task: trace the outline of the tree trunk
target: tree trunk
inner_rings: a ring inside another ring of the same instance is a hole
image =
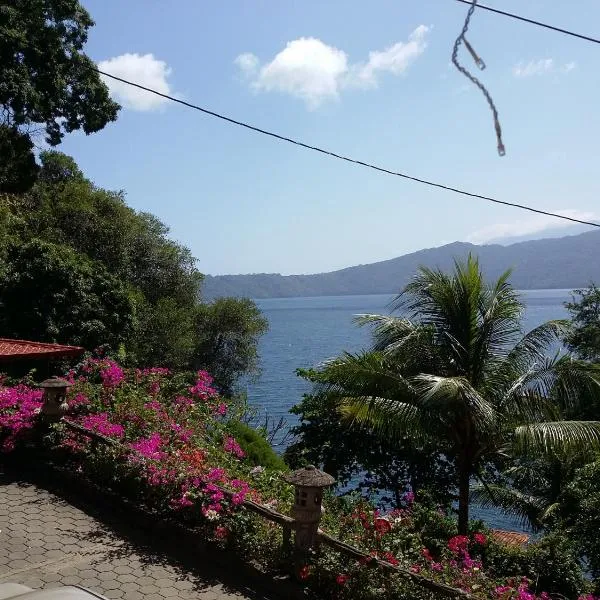
[[[459,465],[459,488],[458,511],[458,533],[461,535],[466,535],[468,531],[469,511],[470,479],[470,469],[467,461],[462,461]]]

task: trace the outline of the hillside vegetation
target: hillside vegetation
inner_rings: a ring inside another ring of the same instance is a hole
[[[386,261],[352,267],[327,273],[283,276],[279,274],[263,274],[206,276],[204,284],[205,297],[233,296],[255,298],[334,295],[371,294],[395,294],[408,283],[416,270],[421,266],[451,270],[455,259],[465,260],[469,254],[477,255],[483,271],[490,280],[498,278],[508,267],[514,269],[510,280],[517,289],[555,289],[583,287],[600,279],[600,263],[596,260],[600,246],[600,230],[574,236],[523,242],[507,246],[493,245],[478,246],[467,243],[458,242],[435,248],[423,250]]]

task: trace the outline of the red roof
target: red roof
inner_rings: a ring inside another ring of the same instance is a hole
[[[29,341],[4,338],[0,338],[0,362],[7,362],[20,359],[33,358],[46,358],[48,359],[70,357],[76,357],[82,354],[85,350],[81,347]]]
[[[492,529],[492,535],[496,541],[502,544],[513,546],[521,546],[527,544],[529,540],[529,536],[526,534],[515,532]]]

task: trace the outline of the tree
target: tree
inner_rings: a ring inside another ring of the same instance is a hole
[[[192,362],[195,368],[207,369],[215,379],[215,383],[222,393],[231,394],[234,390],[234,384],[241,375],[257,375],[259,371],[258,340],[268,329],[268,322],[253,301],[242,298],[219,298],[211,303],[199,305],[195,324],[197,339]]]
[[[561,512],[564,521],[563,525],[569,538],[576,544],[581,557],[587,564],[596,581],[596,593],[600,591],[600,538],[598,534],[600,526],[600,461],[598,460],[581,468],[577,473],[572,483],[565,489],[561,499]]]
[[[369,428],[383,438],[392,441],[409,436],[417,442],[434,439],[457,467],[458,531],[466,534],[468,525],[470,483],[472,476],[485,480],[486,470],[510,450],[519,455],[600,444],[600,423],[563,420],[563,410],[578,403],[581,391],[598,396],[600,392],[600,378],[597,368],[567,356],[548,358],[545,351],[567,330],[564,321],[550,321],[523,335],[521,328],[523,306],[508,281],[509,271],[491,285],[485,283],[477,261],[470,256],[466,263],[456,263],[453,274],[422,268],[396,300],[396,309],[404,311],[408,318],[364,314],[358,322],[374,326],[375,345],[371,351],[356,355],[346,354],[324,365],[323,389],[344,399],[341,411],[344,417]]]
[[[360,427],[339,418],[339,411],[343,398],[326,391],[305,395],[301,403],[293,407],[290,412],[300,416],[300,424],[290,430],[296,440],[286,449],[285,458],[292,468],[298,468],[307,464],[321,465],[325,471],[333,476],[338,484],[346,487],[350,484],[370,492],[377,492],[383,503],[400,507],[403,502],[403,494],[409,490],[422,498],[421,492],[426,490],[428,499],[437,505],[449,505],[452,499],[452,485],[455,473],[454,465],[439,451],[439,446],[430,442],[417,444],[407,436],[392,441],[379,436],[368,427]],[[299,370],[297,374],[321,388],[326,382],[327,371]]]
[[[87,134],[101,130],[107,123],[116,120],[119,105],[110,99],[108,89],[96,71],[94,62],[82,52],[89,30],[95,23],[77,0],[14,0],[0,3],[0,105],[0,122],[14,131],[18,129],[26,138],[31,139],[33,126],[43,124],[49,145],[59,145],[65,133],[81,129]],[[24,146],[21,138],[14,138],[16,153],[21,158],[14,164],[15,168],[22,168],[25,175],[30,172],[30,160],[23,157],[33,155]],[[11,154],[2,153],[3,164],[7,164]]]
[[[0,155],[3,159],[0,163],[0,193],[21,193],[31,188],[37,177],[38,169],[33,152],[33,144],[29,137],[19,132],[18,128],[0,124]]]
[[[570,349],[583,359],[600,362],[600,289],[595,284],[591,284],[588,288],[575,290],[572,301],[565,304],[571,315],[573,327],[565,339]]]
[[[8,249],[7,267],[0,282],[0,336],[81,345],[90,350],[102,345],[107,345],[115,351],[129,336],[133,315],[133,308],[126,290],[120,282],[99,264],[95,263],[66,247],[62,247],[39,240],[34,240],[24,245],[13,245]]]

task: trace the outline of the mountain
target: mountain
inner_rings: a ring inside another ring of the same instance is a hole
[[[206,276],[202,293],[208,299],[223,296],[244,296],[253,298],[396,293],[409,281],[419,266],[436,267],[446,270],[450,269],[455,259],[464,259],[469,253],[478,256],[483,270],[489,279],[496,278],[509,267],[513,269],[511,283],[519,289],[571,289],[586,286],[591,282],[600,282],[600,231],[596,230],[578,235],[522,242],[504,246],[495,244],[478,246],[469,243],[457,242],[439,247],[423,250],[385,261],[364,265],[355,266],[327,273],[300,275],[261,274]]]

